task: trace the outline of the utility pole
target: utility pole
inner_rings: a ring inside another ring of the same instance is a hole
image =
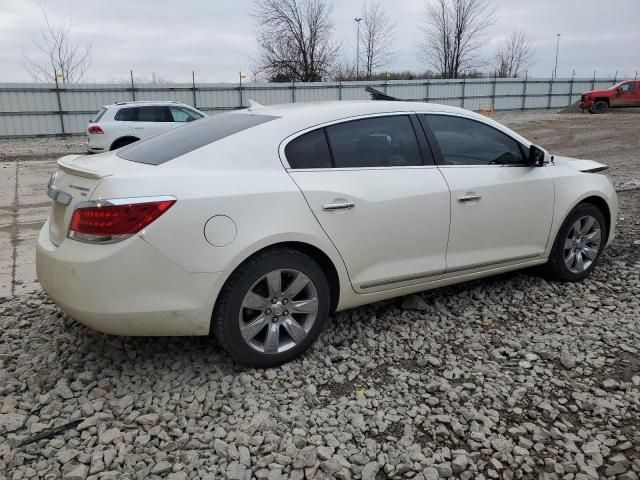
[[[556,48],[555,59],[554,73],[553,77],[556,78],[557,76],[558,53],[559,49],[559,42],[561,34],[562,33],[558,33],[556,34],[557,40]]]
[[[354,18],[354,20],[357,24],[357,45],[356,66],[356,80],[360,79],[359,78],[359,60],[360,56],[359,54],[360,48],[360,42],[359,44],[360,36],[360,23],[362,19],[361,17],[356,17],[358,18]]]

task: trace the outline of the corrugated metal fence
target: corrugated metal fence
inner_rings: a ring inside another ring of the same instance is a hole
[[[249,99],[265,104],[337,100],[362,100],[370,98],[363,87],[371,86],[397,98],[446,104],[474,110],[484,109],[491,110],[541,109],[563,107],[574,103],[583,91],[611,86],[616,80],[588,78],[524,79],[482,79],[393,81],[383,82],[354,82],[222,84],[176,84],[133,86],[125,84],[83,84],[58,87],[54,84],[0,84],[0,138],[78,134],[84,132],[90,119],[103,105],[134,100],[173,100],[189,104],[203,111],[211,113],[247,107]]]

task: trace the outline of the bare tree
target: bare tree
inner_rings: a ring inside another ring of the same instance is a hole
[[[436,70],[442,78],[459,78],[467,71],[479,66],[477,54],[486,31],[496,20],[495,8],[490,4],[491,0],[426,0],[425,11],[425,19],[422,29],[424,36],[420,46],[420,54],[426,62]]]
[[[63,83],[78,83],[82,81],[91,63],[91,43],[84,44],[73,40],[70,34],[72,26],[70,20],[68,23],[55,25],[51,23],[46,12],[43,7],[44,24],[39,37],[32,40],[39,53],[35,57],[24,56],[23,61],[25,67],[29,72],[35,82],[54,82],[58,79]]]
[[[380,4],[377,0],[370,0],[364,7],[364,11],[362,16],[363,24],[363,31],[359,40],[364,54],[363,69],[367,79],[371,79],[372,74],[377,70],[386,66],[389,62],[393,54],[392,47],[394,38],[395,26],[390,20],[387,14]]]
[[[257,41],[259,50],[255,62],[257,68],[271,78],[285,79],[304,82],[320,81],[330,73],[338,55],[339,46],[333,39],[334,25],[330,17],[332,6],[325,0],[256,0],[254,15],[257,21]]]
[[[533,51],[529,39],[523,31],[519,30],[512,32],[510,36],[500,47],[496,56],[497,68],[496,75],[500,77],[509,78],[509,77],[516,78],[532,63],[533,57]]]

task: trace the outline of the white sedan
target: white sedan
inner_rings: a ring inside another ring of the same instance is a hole
[[[467,110],[428,103],[368,101],[285,105],[250,109],[213,116],[126,147],[89,158],[75,155],[61,158],[47,188],[53,203],[51,215],[40,233],[37,250],[38,279],[51,298],[72,317],[95,330],[120,335],[216,335],[228,352],[240,362],[262,367],[280,364],[300,355],[317,338],[330,313],[397,296],[538,265],[558,280],[579,281],[592,273],[604,248],[613,239],[617,210],[616,194],[600,163],[553,156],[501,124]]]

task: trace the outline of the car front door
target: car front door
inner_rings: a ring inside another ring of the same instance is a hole
[[[197,120],[203,117],[192,110],[182,107],[176,106],[169,107],[171,113],[173,125],[175,126],[179,126],[185,123]]]
[[[425,140],[415,117],[409,114],[370,117],[338,123],[308,132],[291,140],[281,151],[290,174],[303,193],[313,213],[343,258],[353,287],[357,292],[366,293],[424,282],[445,270],[445,255],[449,231],[449,190],[443,177],[433,162]]]
[[[628,81],[620,85],[615,93],[612,98],[612,106],[619,107],[628,107],[638,105],[636,100],[638,92],[636,86],[636,81]]]
[[[532,260],[543,255],[549,238],[554,206],[554,181],[549,167],[533,167],[528,165],[527,152],[517,140],[487,123],[452,115],[425,114],[420,116],[433,148],[439,167],[449,186],[451,193],[451,229],[446,258],[447,272],[496,266],[502,263]]]

